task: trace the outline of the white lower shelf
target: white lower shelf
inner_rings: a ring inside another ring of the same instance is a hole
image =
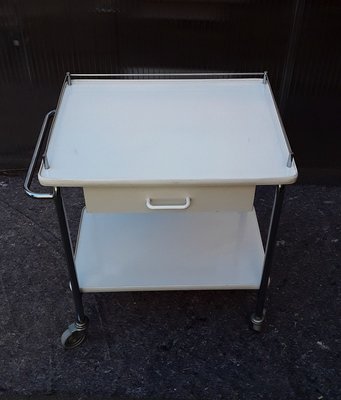
[[[84,209],[82,216],[76,254],[76,268],[81,292],[143,291],[152,290],[255,289],[259,288],[263,265],[264,254],[257,219],[254,210],[249,212],[199,213],[156,212],[155,214],[119,214],[89,213]]]

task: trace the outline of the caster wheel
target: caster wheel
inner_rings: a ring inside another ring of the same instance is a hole
[[[255,316],[257,315],[253,314],[252,313],[251,320],[251,327],[254,331],[259,332],[263,331],[262,330],[263,323],[265,319],[265,312],[264,310],[263,315],[261,318]]]
[[[62,344],[65,349],[71,349],[76,347],[80,345],[84,341],[86,337],[86,333],[75,330],[70,329],[70,326],[62,335],[61,340]]]
[[[262,325],[263,324],[259,323],[252,322],[252,329],[257,332],[261,332],[262,330]]]
[[[81,324],[77,322],[70,325],[69,325],[68,329],[65,330],[61,337],[61,342],[64,348],[67,349],[72,349],[78,346],[83,343],[86,338],[87,332],[87,328],[88,322],[86,321],[85,323]]]

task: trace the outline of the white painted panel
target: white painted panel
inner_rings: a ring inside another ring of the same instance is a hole
[[[291,183],[295,181],[297,174],[295,162],[291,168],[287,167],[288,151],[281,126],[272,99],[268,84],[263,84],[262,79],[126,80],[73,80],[71,86],[66,86],[53,128],[47,152],[50,168],[46,170],[42,167],[39,174],[39,180],[44,185],[67,186],[116,185],[129,184],[264,184]]]
[[[76,258],[76,268],[80,286],[83,292],[92,292],[144,290],[209,289],[255,289],[259,287],[261,277],[264,254],[255,212],[240,213],[236,212],[226,213],[178,213],[108,214],[91,214],[84,211],[81,223]]]
[[[194,186],[190,187],[184,186],[171,186],[167,187],[161,186],[145,187],[141,186],[137,187],[95,187],[84,187],[84,194],[86,206],[88,212],[154,212],[154,210],[150,210],[147,205],[147,198],[155,205],[160,205],[164,207],[184,204],[187,198],[189,198],[189,206],[180,212],[203,211],[245,211],[252,210],[255,190],[255,186],[222,186],[218,187],[212,186]]]

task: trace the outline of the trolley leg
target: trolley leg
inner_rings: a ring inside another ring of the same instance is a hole
[[[277,232],[283,200],[284,196],[285,186],[281,185],[277,185],[276,189],[269,229],[266,245],[262,278],[257,298],[256,308],[255,312],[251,315],[251,327],[256,331],[261,331],[262,325],[264,321],[265,315],[265,311],[264,306],[266,298],[266,294],[270,277],[271,266],[275,244],[275,240]]]
[[[70,282],[72,288],[72,292],[76,313],[76,321],[68,327],[61,337],[62,343],[65,348],[73,348],[79,345],[85,340],[88,326],[88,319],[85,315],[82,300],[82,295],[80,291],[75,268],[73,249],[64,204],[62,197],[60,188],[56,189],[55,204],[59,222],[63,244],[67,260],[68,272],[69,272]]]

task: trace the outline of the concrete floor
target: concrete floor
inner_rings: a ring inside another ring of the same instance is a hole
[[[254,307],[256,296],[254,291],[149,292],[139,293],[88,294],[84,296],[85,310],[91,321],[87,340],[80,348],[65,352],[60,343],[60,335],[73,319],[73,305],[69,289],[66,265],[53,204],[49,201],[39,201],[28,198],[22,190],[23,176],[0,176],[0,254],[1,260],[0,319],[0,398],[63,399],[275,399],[341,399],[341,295],[340,291],[341,273],[340,245],[341,233],[341,187],[288,186],[278,235],[267,309],[267,323],[263,333],[258,334],[248,329],[248,318]],[[75,238],[82,202],[81,193],[75,189],[66,192],[72,233]],[[269,187],[257,192],[256,204],[261,229],[266,229],[272,193]]]

